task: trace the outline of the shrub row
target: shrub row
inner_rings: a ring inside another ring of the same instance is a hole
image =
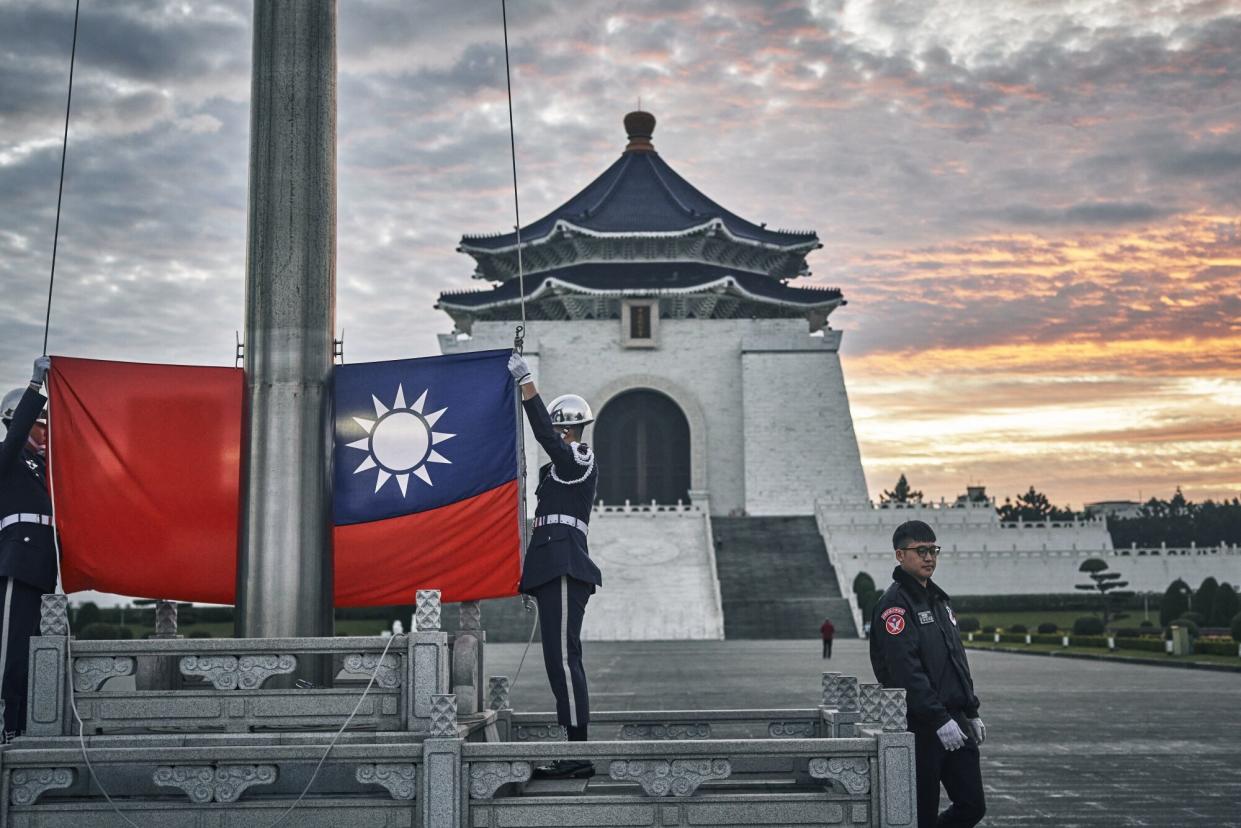
[[[953,596],[952,602],[955,610],[962,613],[1045,611],[1076,610],[1093,611],[1099,607],[1098,594],[1066,594],[1045,594]],[[1136,595],[1131,598],[1116,600],[1114,607],[1124,610],[1139,610],[1143,608],[1143,596]],[[1148,598],[1150,610],[1157,610],[1163,595],[1151,594]]]

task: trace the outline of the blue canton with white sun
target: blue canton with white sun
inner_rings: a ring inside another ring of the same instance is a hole
[[[336,524],[361,523],[429,510],[464,500],[515,480],[517,473],[516,392],[506,366],[509,350],[338,366],[335,377],[334,507]]]

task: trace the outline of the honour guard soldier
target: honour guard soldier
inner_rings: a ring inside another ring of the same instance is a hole
[[[901,524],[892,536],[897,564],[892,581],[874,609],[871,624],[870,657],[877,680],[885,687],[906,689],[908,727],[915,737],[918,825],[922,828],[970,828],[982,820],[986,810],[981,778],[979,748],[986,736],[968,664],[948,595],[930,580],[940,551],[933,529],[925,522],[914,520]],[[942,814],[938,813],[941,781],[952,803]]]
[[[533,434],[552,461],[540,468],[537,489],[537,505],[532,536],[528,547],[520,587],[522,592],[533,596],[537,603],[545,667],[555,697],[559,724],[566,728],[569,741],[587,741],[589,702],[580,636],[587,601],[602,581],[599,568],[590,560],[587,543],[591,510],[595,497],[598,475],[594,452],[582,440],[584,430],[594,419],[587,402],[574,394],[559,396],[545,409],[536,389],[527,363],[520,354],[512,354],[508,367],[521,389],[523,404]],[[537,770],[541,776],[586,778],[595,774],[590,761],[556,761]]]
[[[33,377],[28,387],[9,392],[0,403],[0,417],[7,429],[0,450],[0,602],[0,669],[4,707],[4,729],[9,734],[24,730],[28,675],[29,639],[37,630],[42,595],[55,590],[57,570],[52,521],[52,504],[47,487],[46,450],[47,428],[46,402],[40,391],[51,364],[45,355],[35,360]]]

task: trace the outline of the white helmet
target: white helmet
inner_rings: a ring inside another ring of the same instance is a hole
[[[18,406],[26,391],[26,388],[16,388],[7,393],[0,402],[0,421],[2,421],[7,425],[11,420]],[[46,423],[47,417],[46,402],[44,408],[37,421]]]
[[[589,405],[582,397],[572,394],[566,394],[555,398],[547,408],[553,425],[562,427],[569,426],[578,426],[583,427],[593,422],[594,417]]]

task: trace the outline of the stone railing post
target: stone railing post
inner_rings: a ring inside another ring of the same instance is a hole
[[[888,689],[879,690],[879,718],[883,731],[876,735],[878,784],[878,826],[903,828],[917,824],[914,749],[914,735],[907,730],[905,689]]]
[[[843,675],[835,672],[824,672],[823,677],[823,691],[821,708],[821,714],[830,737],[851,737],[855,735],[855,725],[863,718],[859,706],[859,685],[856,677]]]
[[[175,656],[141,656],[136,659],[135,686],[137,690],[171,690],[180,689],[182,685],[182,677],[178,667],[179,658]],[[178,611],[176,602],[161,600],[155,603],[154,608],[155,621],[153,639],[178,639],[182,637],[178,632]]]
[[[488,683],[488,708],[496,713],[496,726],[500,741],[510,741],[512,710],[510,695],[511,687],[510,678],[506,676],[490,676]]]
[[[67,595],[52,594],[41,597],[39,634],[30,638],[26,733],[33,736],[62,736],[73,735],[69,725],[67,691],[68,687],[67,654],[69,627]]]
[[[458,737],[456,696],[436,693],[430,697],[431,713],[428,722],[427,738],[423,742],[422,784],[420,793],[422,824],[425,828],[456,828],[463,824],[461,779],[462,775],[461,756],[462,740]]]
[[[452,690],[457,699],[457,712],[462,715],[474,715],[484,710],[482,679],[485,634],[481,625],[481,609],[479,601],[459,603],[459,623],[452,650]]]
[[[441,628],[441,595],[439,590],[417,590],[414,615],[408,637],[407,673],[405,685],[407,689],[406,726],[408,730],[419,733],[429,733],[432,717],[432,696],[448,692],[450,679],[447,634]]]

